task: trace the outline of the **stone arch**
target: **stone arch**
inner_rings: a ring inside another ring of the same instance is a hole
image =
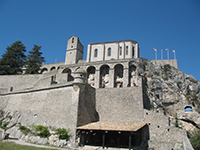
[[[107,88],[109,84],[109,73],[110,67],[107,65],[102,65],[100,68],[100,82],[99,80],[100,84],[99,83],[100,87],[101,88]]]
[[[62,73],[66,73],[71,74],[71,69],[69,68],[65,68],[62,72]]]
[[[123,67],[124,69],[123,65],[119,64],[118,64],[114,66],[114,87],[120,88],[118,87],[123,87]]]
[[[136,70],[137,68],[135,64],[133,63],[135,62],[129,62],[129,86],[136,86],[137,79],[136,76]]]
[[[89,66],[87,69],[87,76],[88,84],[89,84],[94,87],[95,83],[95,74],[96,68],[93,66]]]
[[[43,68],[41,71],[41,75],[42,74],[49,71],[48,70],[47,68]]]
[[[191,106],[187,106],[184,108],[185,112],[189,112],[193,110]]]
[[[56,67],[54,66],[49,70],[52,71],[56,69]]]
[[[79,67],[78,67],[74,70],[76,71],[81,68]]]

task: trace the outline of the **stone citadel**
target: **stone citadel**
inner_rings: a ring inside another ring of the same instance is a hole
[[[83,46],[77,36],[72,36],[68,41],[65,62],[42,65],[40,74],[36,75],[20,75],[0,76],[0,109],[6,113],[16,117],[15,122],[19,122],[24,125],[36,124],[47,126],[50,128],[56,128],[61,127],[70,129],[70,144],[74,146],[84,146],[85,150],[89,146],[94,146],[111,148],[140,149],[168,150],[181,148],[186,149],[192,149],[190,143],[184,130],[174,126],[174,119],[166,115],[160,107],[155,106],[151,99],[155,98],[155,101],[159,99],[163,104],[170,104],[168,96],[163,91],[158,88],[152,95],[148,94],[148,82],[154,81],[148,77],[149,72],[156,68],[155,66],[165,66],[169,64],[175,69],[178,69],[177,60],[149,60],[139,57],[139,46],[138,42],[131,40],[97,43],[89,43],[87,49],[87,59],[83,61]],[[192,106],[188,103],[181,105],[181,107]],[[166,105],[166,109],[171,110],[172,109]],[[152,107],[157,108],[152,111]]]

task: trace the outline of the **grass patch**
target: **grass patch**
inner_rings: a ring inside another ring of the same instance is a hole
[[[15,144],[14,142],[4,142],[0,141],[0,150],[56,150],[54,149],[44,148],[29,146]]]

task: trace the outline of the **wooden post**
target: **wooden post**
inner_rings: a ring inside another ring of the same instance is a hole
[[[104,130],[103,137],[103,141],[102,146],[104,150],[105,144],[105,132]]]
[[[131,150],[131,133],[130,131],[129,140],[129,150]]]

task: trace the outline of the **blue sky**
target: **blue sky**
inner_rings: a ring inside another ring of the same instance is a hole
[[[27,47],[27,51],[31,50],[34,44],[42,46],[43,55],[46,59],[46,63],[54,63],[57,57],[57,62],[61,62],[65,60],[65,52],[67,43],[67,39],[74,35],[79,37],[81,42],[84,46],[84,60],[86,57],[87,44],[94,42],[102,42],[124,40],[134,40],[138,42],[140,47],[140,56],[149,59],[155,59],[155,52],[152,47],[158,49],[158,59],[161,59],[160,50],[162,48],[169,48],[170,59],[174,58],[173,51],[175,48],[179,69],[187,74],[192,74],[196,79],[200,81],[200,69],[199,65],[200,53],[200,0],[0,0],[0,56],[4,53],[7,47],[17,40],[21,40],[23,44]],[[163,51],[163,58],[167,60],[167,51]]]

